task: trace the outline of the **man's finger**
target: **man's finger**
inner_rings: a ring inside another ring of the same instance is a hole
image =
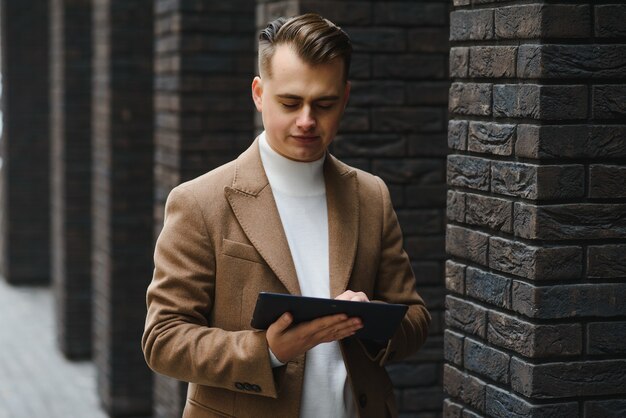
[[[271,325],[272,331],[274,331],[280,333],[284,332],[291,324],[293,322],[293,318],[291,314],[287,312],[282,315]]]
[[[327,342],[341,339],[354,334],[358,330],[363,327],[361,320],[357,318],[350,318],[343,321],[318,329],[313,336],[313,339],[320,342]]]

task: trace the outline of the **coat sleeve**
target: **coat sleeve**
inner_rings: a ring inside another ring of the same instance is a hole
[[[264,331],[228,331],[210,326],[210,316],[214,305],[216,262],[214,247],[198,203],[190,190],[180,186],[172,191],[166,204],[164,227],[157,241],[154,259],[155,267],[152,281],[147,290],[147,316],[142,342],[142,347],[147,364],[156,372],[187,382],[276,398],[283,366],[272,370]]]
[[[377,347],[361,342],[370,359],[384,365],[387,361],[405,358],[419,349],[425,341],[427,336],[431,317],[422,299],[416,291],[416,281],[411,267],[409,258],[403,248],[403,238],[397,216],[393,208],[388,188],[380,178],[376,177],[382,196],[383,225],[381,237],[381,255],[374,293],[374,300],[390,303],[399,303],[408,305],[408,310],[396,332],[385,347]]]

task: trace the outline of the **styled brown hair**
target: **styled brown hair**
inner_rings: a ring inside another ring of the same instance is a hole
[[[347,81],[350,67],[352,49],[352,45],[349,37],[342,29],[330,21],[314,13],[310,13],[290,18],[281,17],[269,23],[259,36],[259,71],[271,78],[271,61],[278,45],[287,44],[292,47],[300,58],[305,62],[312,65],[327,63],[337,57],[341,58],[344,64],[344,81]]]

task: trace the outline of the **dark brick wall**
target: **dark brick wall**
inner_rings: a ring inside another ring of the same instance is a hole
[[[133,0],[122,1],[94,0],[93,5],[93,99],[92,103],[93,149],[93,240],[92,271],[94,283],[94,358],[96,363],[98,392],[103,405],[111,416],[131,416],[150,415],[152,407],[152,375],[145,363],[140,345],[145,318],[145,291],[152,275],[153,209],[153,123],[154,119],[153,104],[153,6],[145,2]]]
[[[255,0],[178,2],[156,0],[155,47],[155,105],[156,113],[155,142],[155,237],[162,227],[165,198],[174,186],[204,173],[233,159],[254,140],[254,108],[249,89],[254,75],[255,51],[254,20],[255,14]],[[186,396],[186,385],[158,374],[155,378],[155,394],[154,413],[157,418],[180,417]]]
[[[445,168],[448,88],[448,1],[417,2],[292,0],[288,1],[258,1],[258,26],[278,16],[309,12],[316,12],[328,18],[345,29],[353,41],[354,53],[350,77],[352,86],[350,102],[333,148],[333,153],[347,163],[381,176],[389,186],[405,237],[405,247],[411,258],[418,282],[418,288],[433,315],[431,334],[424,348],[408,361],[389,365],[388,370],[396,388],[398,404],[403,417],[433,417],[441,415],[442,395],[443,312],[444,298],[443,267],[445,258],[444,239],[444,224],[446,197]]]
[[[567,3],[510,1],[505,6],[491,1],[455,0],[450,19],[450,74],[453,78],[449,96],[450,120],[447,141],[454,152],[448,159],[448,219],[446,248],[450,258],[446,265],[446,311],[444,387],[448,397],[443,405],[445,417],[487,416],[492,417],[620,417],[626,408],[626,354],[622,344],[626,335],[626,262],[626,203],[623,186],[626,172],[626,83],[626,6],[605,1]]]
[[[2,40],[2,96],[3,130],[0,145],[2,194],[0,198],[0,249],[0,272],[8,282],[15,284],[47,284],[50,280],[50,248],[49,123],[49,66],[48,61],[49,11],[48,2],[44,0],[33,0],[15,1],[3,0],[0,4],[2,8],[1,36]]]
[[[91,228],[91,35],[91,1],[52,0],[50,4],[50,78],[51,208],[52,229],[51,244],[51,272],[55,298],[57,338],[61,351],[70,358],[87,358],[91,352]]]

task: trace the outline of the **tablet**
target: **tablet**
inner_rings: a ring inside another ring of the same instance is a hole
[[[319,298],[264,292],[260,292],[258,296],[257,301],[251,322],[252,327],[258,329],[266,329],[285,312],[290,312],[294,319],[294,324],[312,320],[319,317],[336,314],[344,313],[350,317],[359,317],[363,322],[364,327],[357,331],[355,336],[365,340],[370,340],[384,344],[389,340],[396,330],[408,309],[408,305],[370,302],[361,302]]]

